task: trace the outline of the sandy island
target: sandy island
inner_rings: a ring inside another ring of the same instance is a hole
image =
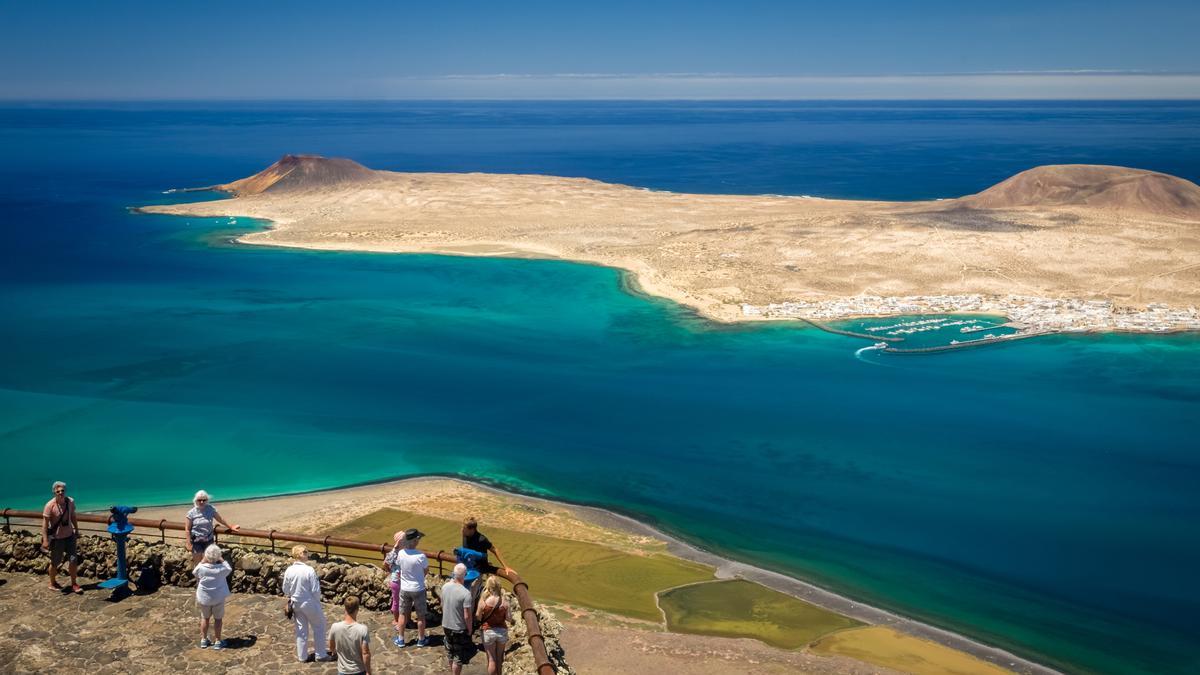
[[[142,212],[211,217],[250,217],[271,221],[273,228],[240,236],[243,243],[317,249],[558,258],[609,266],[630,272],[643,292],[677,301],[716,321],[804,318],[820,320],[929,312],[981,311],[1019,318],[1019,329],[1031,332],[1098,330],[1161,331],[1200,329],[1200,187],[1179,178],[1142,170],[1090,165],[1047,166],[1029,170],[978,194],[950,200],[918,202],[849,201],[801,197],[677,194],[582,179],[529,175],[404,173],[371,170],[350,160],[288,155],[255,176],[212,187],[235,195],[229,200],[142,207]]]
[[[459,479],[443,478],[411,478],[380,483],[292,495],[220,502],[216,503],[224,518],[245,527],[312,533],[327,532],[347,522],[385,508],[456,520],[466,513],[485,514],[489,526],[593,543],[633,552],[662,552],[716,568],[717,579],[744,578],[872,626],[879,626],[933,642],[1010,671],[1047,675],[1058,672],[1003,650],[945,630],[866,605],[792,577],[722,557],[690,545],[631,518],[598,508],[570,504],[512,493]],[[750,660],[799,668],[807,672],[846,672],[836,660],[822,664],[799,652],[776,649],[753,640],[653,633],[624,621],[597,623],[593,611],[583,621],[560,617],[568,627],[576,626],[577,650],[599,657],[613,641],[640,644],[646,660],[640,662],[629,653],[623,657],[644,666],[664,662],[686,664],[686,655],[708,659],[697,650],[717,650],[733,669]],[[141,508],[138,517],[179,520],[189,505]],[[568,653],[572,665],[587,667]]]

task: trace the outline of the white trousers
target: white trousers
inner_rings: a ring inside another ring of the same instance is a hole
[[[297,659],[304,662],[308,656],[308,643],[314,643],[314,651],[317,659],[327,657],[326,622],[321,605],[317,603],[306,603],[301,605],[293,605],[294,613]]]

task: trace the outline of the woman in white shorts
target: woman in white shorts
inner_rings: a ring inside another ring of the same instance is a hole
[[[476,617],[482,630],[484,648],[488,661],[488,675],[501,675],[506,644],[508,640],[508,626],[512,621],[510,606],[501,586],[500,577],[491,574],[486,580],[483,592],[476,611]]]
[[[202,561],[194,568],[193,573],[197,580],[196,599],[200,615],[201,640],[199,644],[199,648],[212,648],[218,650],[226,648],[227,644],[222,637],[222,628],[225,601],[230,593],[227,580],[232,571],[230,566],[223,558],[222,550],[215,544],[211,544],[204,551]],[[213,622],[215,642],[208,640],[210,618]]]

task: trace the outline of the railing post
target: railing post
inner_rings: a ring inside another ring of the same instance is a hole
[[[330,557],[329,547],[329,543],[328,543],[330,536],[324,536],[324,548],[326,560]]]
[[[268,536],[271,544],[271,549],[272,553],[276,553],[276,548],[275,535],[276,529],[271,529]]]
[[[166,544],[165,537],[165,523],[168,522],[164,519],[160,520],[160,521],[158,526],[160,530],[160,539],[161,543]]]

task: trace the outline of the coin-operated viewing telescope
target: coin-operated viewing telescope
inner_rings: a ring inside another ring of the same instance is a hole
[[[456,557],[457,562],[464,564],[467,569],[464,585],[471,588],[474,583],[481,575],[481,567],[483,563],[484,553],[470,549],[460,547],[453,550]]]
[[[126,554],[126,545],[129,534],[135,529],[128,521],[129,515],[137,512],[137,507],[129,506],[111,506],[110,510],[109,523],[107,529],[116,544],[117,571],[115,577],[100,583],[98,587],[110,589],[121,589],[128,590],[128,572]]]

